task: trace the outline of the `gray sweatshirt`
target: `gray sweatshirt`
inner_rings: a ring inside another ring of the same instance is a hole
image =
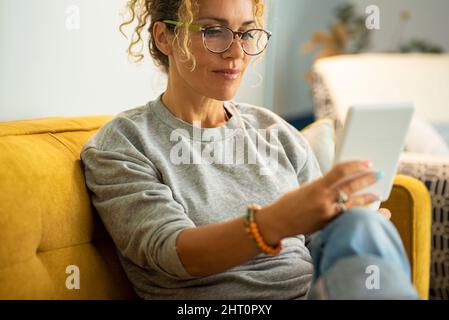
[[[190,124],[174,116],[159,98],[145,105],[120,113],[88,140],[80,153],[92,202],[117,247],[120,260],[137,294],[144,299],[301,299],[308,291],[313,269],[309,252],[303,235],[283,239],[283,249],[277,257],[261,254],[243,264],[216,275],[200,277],[189,275],[182,263],[176,250],[176,238],[183,229],[219,222],[245,214],[248,205],[254,202],[262,206],[275,200],[286,192],[321,176],[318,163],[308,143],[298,131],[279,116],[264,108],[228,101],[224,105],[232,116],[224,126],[212,128],[202,128],[197,124]]]

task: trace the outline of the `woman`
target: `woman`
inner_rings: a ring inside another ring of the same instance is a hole
[[[267,45],[271,34],[263,28],[263,4],[261,0],[131,0],[128,5],[133,17],[130,22],[137,20],[136,35],[128,51],[140,59],[133,49],[141,41],[141,32],[150,19],[150,51],[153,58],[168,75],[168,87],[160,97],[144,106],[126,111],[118,115],[87,142],[81,153],[87,184],[92,193],[92,201],[114,241],[124,268],[138,295],[147,299],[286,299],[317,298],[383,297],[414,298],[416,294],[408,279],[409,267],[397,232],[388,220],[377,212],[360,208],[378,199],[373,194],[353,195],[359,190],[375,182],[379,177],[367,161],[354,161],[336,166],[323,177],[311,148],[301,134],[279,116],[263,108],[230,102],[239,87],[243,75],[252,57],[261,54]],[[368,289],[366,267],[374,265],[379,266],[382,290]],[[313,262],[304,237],[322,229],[311,243]],[[395,277],[395,286],[391,286],[390,275]],[[388,210],[380,210],[388,218]]]

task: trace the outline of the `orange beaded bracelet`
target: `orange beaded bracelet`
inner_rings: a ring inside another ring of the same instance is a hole
[[[246,230],[250,237],[254,240],[256,244],[263,253],[270,255],[277,255],[282,250],[282,246],[281,242],[277,243],[274,247],[266,243],[261,235],[260,231],[257,224],[255,220],[255,213],[262,208],[256,204],[252,204],[247,207],[246,222],[245,224]]]

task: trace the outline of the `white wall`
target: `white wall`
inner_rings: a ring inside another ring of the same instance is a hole
[[[427,40],[440,45],[449,53],[449,36],[448,32],[449,28],[449,0],[404,0],[400,1],[384,0],[352,0],[357,6],[359,11],[363,12],[368,5],[377,5],[380,10],[380,30],[373,31],[372,46],[371,51],[388,51],[397,48],[397,44],[408,40],[412,38],[419,38]],[[404,10],[410,11],[411,19],[401,28],[399,22],[400,13]]]
[[[165,89],[165,79],[148,58],[140,65],[129,64],[125,51],[128,43],[118,31],[121,20],[119,13],[126,0],[0,0],[0,121],[23,119],[52,116],[70,116],[100,114],[114,114],[126,109],[141,105],[154,98]],[[248,70],[243,86],[235,99],[264,106],[266,92],[264,83],[255,89],[251,87],[259,81],[253,70]],[[72,19],[72,7],[79,8],[80,28],[75,30],[66,27],[67,19],[72,27]],[[265,60],[257,66],[257,71],[265,77]]]

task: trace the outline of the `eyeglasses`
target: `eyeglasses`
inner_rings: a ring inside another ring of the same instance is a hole
[[[189,29],[202,32],[203,44],[210,52],[218,54],[226,52],[231,46],[236,36],[242,41],[242,47],[244,52],[248,55],[255,56],[261,54],[266,49],[269,40],[272,35],[271,32],[263,29],[251,29],[244,32],[236,32],[225,26],[214,26],[206,27],[195,24],[191,24]],[[172,20],[163,20],[164,23],[176,26],[182,26],[184,23]]]

